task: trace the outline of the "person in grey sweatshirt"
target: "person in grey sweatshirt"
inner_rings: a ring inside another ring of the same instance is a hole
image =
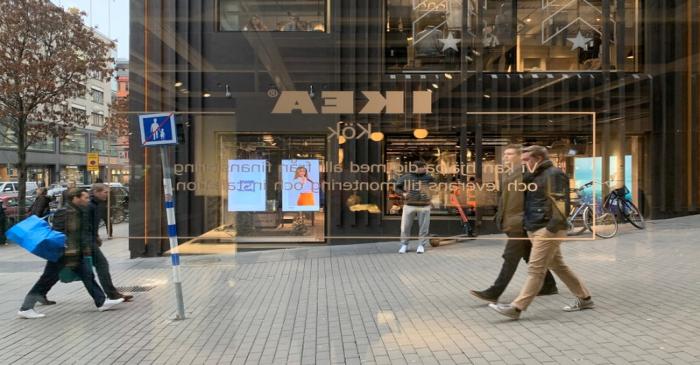
[[[411,167],[412,171],[400,177],[395,184],[395,191],[404,196],[404,203],[402,211],[401,228],[401,247],[398,253],[405,253],[408,249],[409,240],[413,223],[414,217],[417,218],[419,225],[419,245],[415,251],[420,254],[425,252],[425,244],[428,243],[431,203],[431,197],[430,186],[434,182],[434,178],[427,173],[425,161],[415,161]]]

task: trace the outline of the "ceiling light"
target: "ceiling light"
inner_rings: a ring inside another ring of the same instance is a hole
[[[429,133],[427,129],[419,128],[417,129],[415,129],[413,133],[415,138],[419,139],[423,139],[427,137]]]
[[[432,83],[432,87],[436,89],[440,88],[438,87],[440,86],[436,83]]]
[[[176,87],[180,87],[184,84],[182,82],[178,81],[176,81],[174,85]]]
[[[484,96],[483,94],[484,98],[490,98],[492,97],[488,94],[484,94]]]
[[[446,79],[453,79],[453,76],[451,74],[447,73],[444,74],[444,75]]]
[[[525,21],[529,23],[533,20],[530,18],[526,18]]]
[[[206,98],[212,97],[210,96],[212,95],[208,92],[206,91],[203,93],[203,97]]]
[[[378,142],[382,141],[384,138],[384,134],[381,132],[374,132],[372,133],[371,133],[369,138],[373,141]]]

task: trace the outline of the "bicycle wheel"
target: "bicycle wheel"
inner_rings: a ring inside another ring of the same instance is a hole
[[[575,210],[573,214],[567,219],[568,228],[567,233],[568,236],[572,236],[579,235],[584,232],[587,228],[584,216],[585,208],[580,210]]]
[[[595,223],[593,220],[593,210],[591,206],[587,207],[584,213],[584,215],[587,228],[597,236],[605,239],[614,237],[618,231],[618,224],[615,215],[607,209],[599,205],[596,206]]]
[[[621,212],[627,221],[639,229],[645,229],[645,223],[644,219],[639,210],[633,203],[625,199],[621,199],[619,203]]]
[[[112,224],[119,224],[125,221],[125,215],[123,210],[121,209],[114,209],[114,210],[111,215],[111,220]]]

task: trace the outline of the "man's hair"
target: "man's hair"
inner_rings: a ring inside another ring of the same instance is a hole
[[[547,148],[542,146],[537,145],[533,145],[531,146],[526,147],[521,151],[524,153],[528,153],[533,157],[537,158],[541,160],[547,160],[549,157]]]
[[[91,190],[93,193],[100,192],[107,190],[108,190],[108,188],[106,184],[102,183],[94,183],[91,188]]]
[[[68,190],[67,197],[69,202],[73,200],[74,198],[79,197],[84,193],[87,193],[87,190],[83,188],[72,188]]]
[[[522,150],[522,145],[518,144],[507,144],[503,149],[503,151],[510,149],[512,149],[516,150],[518,154],[520,154]]]
[[[418,160],[413,163],[413,165],[417,168],[421,168],[426,167],[426,165],[425,161],[419,160]]]

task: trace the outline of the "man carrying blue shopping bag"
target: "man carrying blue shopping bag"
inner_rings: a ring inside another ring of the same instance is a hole
[[[75,275],[80,278],[99,311],[105,311],[124,301],[120,298],[115,300],[107,299],[103,291],[97,283],[92,269],[91,234],[91,229],[86,208],[89,201],[89,193],[84,189],[73,188],[68,192],[67,197],[68,202],[65,206],[65,226],[63,230],[66,236],[65,253],[56,261],[47,261],[43,274],[25,297],[24,301],[18,313],[20,317],[29,319],[40,318],[46,316],[35,311],[34,307],[37,301],[43,300],[48,292],[59,280],[61,276],[70,276]]]

